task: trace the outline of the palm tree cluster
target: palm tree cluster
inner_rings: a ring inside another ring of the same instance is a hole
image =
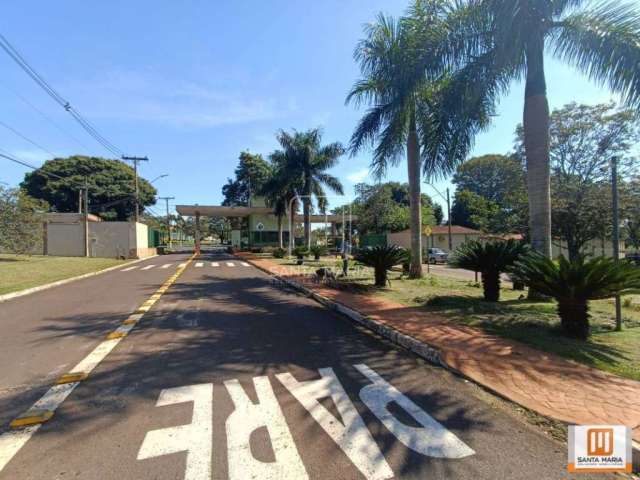
[[[549,168],[549,112],[544,62],[545,51],[573,66],[600,84],[605,84],[633,109],[640,105],[640,13],[633,5],[620,2],[573,0],[462,0],[455,2],[440,0],[414,0],[405,17],[397,20],[381,15],[365,31],[365,37],[356,47],[355,56],[363,76],[352,88],[346,100],[370,106],[352,134],[350,149],[353,154],[367,145],[375,146],[371,166],[375,174],[383,175],[389,165],[397,165],[406,150],[411,197],[412,277],[421,275],[421,230],[419,192],[421,172],[431,178],[449,174],[456,165],[464,160],[472,145],[474,136],[487,125],[496,103],[514,81],[525,79],[525,97],[523,122],[532,247],[547,257],[551,256],[550,178]]]
[[[325,145],[321,143],[322,133],[318,128],[306,131],[278,132],[277,139],[281,147],[270,155],[273,170],[272,177],[268,179],[260,193],[265,196],[267,204],[273,208],[278,220],[279,246],[283,248],[283,232],[282,223],[287,214],[291,216],[291,225],[295,225],[294,218],[299,206],[298,200],[302,201],[304,218],[304,240],[306,249],[311,248],[311,224],[310,219],[312,202],[314,198],[321,212],[325,210],[328,204],[325,187],[337,194],[343,195],[343,186],[337,178],[326,172],[337,164],[339,157],[343,155],[345,149],[337,142]]]

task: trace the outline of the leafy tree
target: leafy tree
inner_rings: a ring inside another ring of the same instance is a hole
[[[487,104],[467,95],[465,83],[452,81],[446,74],[443,50],[448,41],[449,26],[446,21],[448,6],[443,2],[418,1],[413,2],[407,16],[398,21],[380,14],[375,23],[365,26],[365,38],[359,42],[354,55],[360,66],[362,78],[353,85],[346,102],[353,101],[356,105],[367,104],[371,106],[359,122],[351,138],[350,149],[353,154],[368,145],[375,146],[371,167],[378,178],[384,176],[389,165],[397,165],[406,150],[410,197],[411,263],[410,276],[416,278],[422,276],[422,233],[420,181],[421,169],[429,179],[449,174],[467,155],[475,133],[487,122],[488,113]]]
[[[629,221],[626,226],[627,234],[627,244],[634,248],[636,251],[640,251],[640,219],[636,220],[634,219],[633,221]]]
[[[324,188],[327,187],[335,193],[343,195],[343,188],[341,182],[335,177],[326,172],[337,165],[339,157],[343,155],[344,149],[341,144],[337,142],[326,145],[321,145],[322,133],[320,129],[312,129],[304,132],[294,131],[290,133],[281,130],[277,135],[277,139],[282,149],[272,153],[272,161],[286,171],[287,185],[300,186],[300,194],[303,206],[305,246],[309,249],[311,241],[311,223],[310,219],[312,200],[315,197],[321,212],[328,206]]]
[[[43,235],[42,224],[44,220],[44,213],[49,209],[46,202],[29,197],[25,192],[19,189],[6,189],[0,186],[0,250],[11,253],[20,254],[31,254],[42,243]]]
[[[451,211],[452,223],[457,225],[489,232],[495,232],[504,231],[496,224],[500,214],[500,207],[494,202],[474,192],[466,190],[456,191]]]
[[[253,154],[244,150],[239,156],[239,164],[235,170],[235,180],[227,178],[227,184],[223,185],[222,192],[224,198],[223,205],[227,206],[248,205],[251,195],[257,195],[261,190],[272,173],[270,164],[259,154]]]
[[[550,136],[552,227],[553,235],[566,241],[570,260],[576,258],[586,243],[594,239],[607,237],[611,229],[611,214],[610,159],[614,156],[618,157],[619,178],[624,179],[636,170],[635,159],[629,154],[639,138],[638,122],[632,110],[616,110],[614,104],[584,105],[571,103],[552,112],[550,119]],[[516,152],[524,151],[524,136],[522,126],[518,126],[516,133]],[[620,195],[623,201],[627,197]]]
[[[554,298],[558,303],[557,309],[563,333],[567,336],[586,340],[590,333],[588,302],[592,300],[611,298],[618,295],[640,292],[640,269],[627,262],[616,262],[613,258],[599,257],[588,259],[581,255],[570,261],[562,256],[555,262],[539,254],[531,254],[522,258],[516,265],[517,276],[529,286],[544,295]]]
[[[123,221],[133,217],[135,209],[134,171],[132,167],[118,160],[81,156],[66,157],[46,161],[40,168],[26,174],[21,186],[29,196],[46,201],[56,212],[78,212],[79,189],[84,188],[85,178],[88,182],[89,194],[89,210],[106,220],[116,220]],[[142,207],[156,204],[156,189],[146,180],[139,176],[139,200]]]
[[[514,265],[516,261],[528,251],[527,245],[515,240],[482,242],[473,240],[466,242],[456,249],[450,262],[452,267],[481,272],[482,277],[484,300],[498,302],[500,294],[500,275]]]
[[[409,228],[410,208],[409,185],[405,183],[393,182],[387,182],[373,185],[363,183],[355,185],[355,190],[357,195],[352,204],[352,213],[358,216],[358,232],[363,233],[381,233],[402,231]],[[422,194],[422,226],[438,224],[437,214],[442,222],[442,210],[439,205],[434,206],[431,199],[428,195]],[[342,213],[341,207],[333,213]]]
[[[455,70],[454,78],[459,79],[475,90],[478,98],[491,105],[506,91],[513,80],[525,79],[525,89],[523,124],[523,140],[526,159],[531,243],[534,248],[548,257],[551,253],[551,215],[549,145],[549,114],[544,63],[545,46],[549,48],[555,57],[575,67],[599,83],[608,85],[611,90],[620,94],[631,109],[640,106],[640,15],[635,4],[618,2],[587,2],[582,0],[464,0],[454,6],[449,16],[451,29],[447,59]],[[430,61],[431,54],[425,46],[424,62]],[[418,72],[415,77],[421,78],[422,74]]]

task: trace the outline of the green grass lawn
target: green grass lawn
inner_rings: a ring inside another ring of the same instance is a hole
[[[353,272],[348,280],[340,279],[368,295],[381,295],[389,299],[408,306],[418,306],[458,323],[478,327],[490,333],[522,342],[542,350],[622,376],[640,381],[640,295],[623,298],[623,316],[626,328],[621,332],[614,332],[615,319],[613,300],[591,301],[591,322],[593,334],[586,342],[563,337],[559,331],[559,322],[554,301],[529,301],[524,292],[502,289],[500,303],[485,302],[482,298],[482,289],[480,285],[465,280],[433,275],[417,280],[402,278],[399,272],[390,272],[391,287],[378,289],[373,286],[372,270],[360,267]],[[338,267],[340,260],[324,258],[319,262],[305,260],[307,274],[321,266]],[[293,267],[295,260],[275,259],[280,263]]]
[[[44,256],[33,255],[35,256],[0,254],[0,295],[25,289],[96,271],[123,263],[126,261],[105,258],[66,257]]]

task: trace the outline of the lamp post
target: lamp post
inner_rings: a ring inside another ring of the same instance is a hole
[[[613,224],[612,228],[613,254],[615,262],[619,262],[619,223],[618,200],[617,175],[618,158],[614,155],[611,159],[611,170],[612,192],[612,208],[613,212],[612,219]],[[615,331],[622,331],[621,299],[619,295],[615,295]]]
[[[452,252],[453,248],[452,245],[452,229],[451,219],[450,196],[450,192],[448,186],[446,189],[446,197],[441,193],[437,190],[435,186],[429,183],[425,183],[429,186],[444,200],[446,201],[447,205],[448,227],[448,242],[449,252]]]
[[[168,177],[170,175],[166,174],[163,174],[156,177],[148,183],[152,184],[156,181],[162,178]]]

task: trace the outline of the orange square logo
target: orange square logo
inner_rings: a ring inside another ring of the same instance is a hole
[[[592,456],[609,456],[613,454],[614,450],[614,430],[611,428],[591,428],[586,431],[587,439],[587,455]]]

